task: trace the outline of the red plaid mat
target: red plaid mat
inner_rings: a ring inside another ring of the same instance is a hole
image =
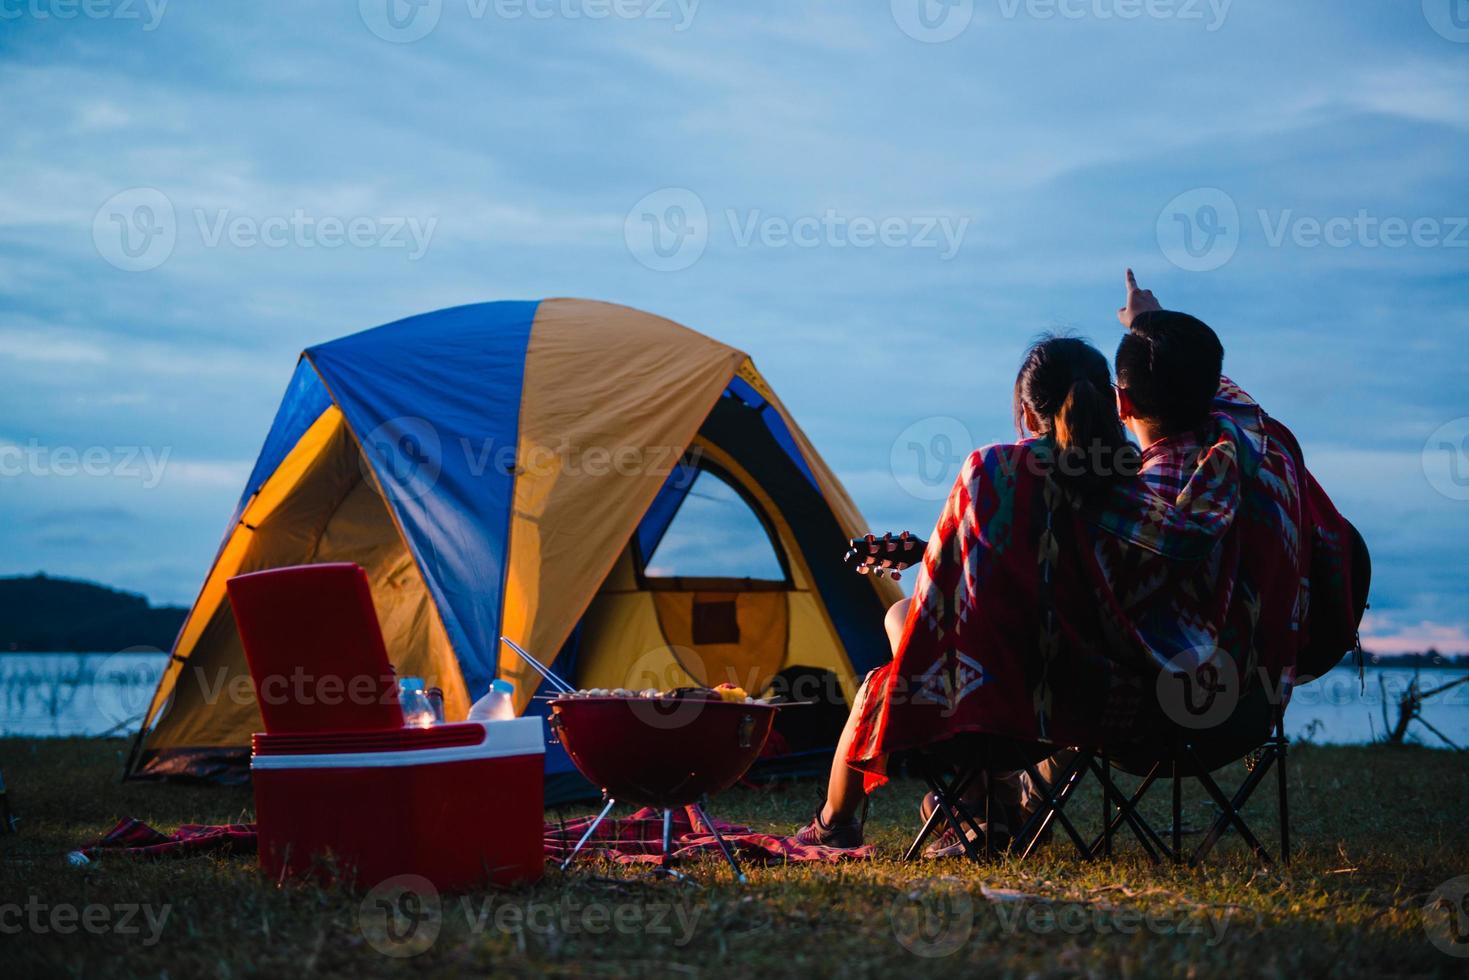
[[[210,852],[249,854],[256,851],[257,842],[256,827],[252,824],[226,825],[182,825],[171,835],[164,834],[135,819],[125,818],[103,837],[80,848],[80,853],[91,859],[106,851],[113,851],[133,856],[151,858],[175,857]]]
[[[601,823],[581,853],[611,858],[621,863],[656,863],[662,859],[662,811],[644,807],[627,817],[610,817]],[[794,838],[753,832],[749,828],[714,819],[719,831],[740,860],[763,864],[777,864],[791,862],[817,862],[834,863],[844,860],[868,860],[874,855],[872,847],[845,849],[800,844]],[[702,854],[719,855],[717,839],[699,821],[690,808],[673,810],[672,835],[675,859]],[[560,860],[570,853],[595,817],[586,815],[559,823],[547,822],[545,830],[545,852],[548,859]]]
[[[133,818],[123,819],[103,837],[82,846],[79,852],[91,859],[108,852],[153,859],[206,853],[251,854],[257,850],[256,825],[182,825],[172,835],[164,834]],[[661,860],[662,836],[662,811],[644,808],[626,817],[606,819],[582,852],[613,858],[622,863],[652,863]],[[871,846],[850,850],[803,845],[790,838],[752,832],[749,828],[717,821],[720,832],[740,859],[765,864],[818,861],[864,860],[872,857]],[[686,810],[675,810],[672,824],[676,858],[706,853],[719,855],[716,839]],[[546,859],[560,861],[575,845],[595,817],[587,816],[544,825]]]

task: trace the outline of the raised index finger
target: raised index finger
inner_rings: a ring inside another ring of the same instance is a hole
[[[1137,290],[1137,282],[1133,270],[1129,268],[1126,269],[1125,278],[1126,286],[1129,292]]]

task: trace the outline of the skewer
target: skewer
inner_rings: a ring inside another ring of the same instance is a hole
[[[572,693],[576,690],[537,659],[509,638],[502,635],[499,640],[514,651],[546,681],[564,693]]]

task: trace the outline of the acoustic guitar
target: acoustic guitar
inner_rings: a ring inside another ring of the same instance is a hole
[[[863,537],[851,539],[848,551],[844,557],[844,563],[860,574],[870,574],[879,577],[888,576],[898,581],[902,571],[921,561],[927,542],[903,530],[897,537],[889,532],[879,538],[872,532]]]

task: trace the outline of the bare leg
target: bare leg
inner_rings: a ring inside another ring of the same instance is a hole
[[[895,602],[889,609],[885,617],[884,626],[892,649],[895,655],[902,636],[912,599],[905,598]]]
[[[829,778],[827,801],[821,812],[821,822],[830,826],[833,822],[848,823],[855,821],[866,798],[861,773],[849,767],[845,760],[856,733],[857,720],[868,693],[865,680],[858,692],[855,702],[837,745]],[[891,605],[885,619],[885,628],[892,647],[895,652],[901,638],[911,600],[905,598]]]

